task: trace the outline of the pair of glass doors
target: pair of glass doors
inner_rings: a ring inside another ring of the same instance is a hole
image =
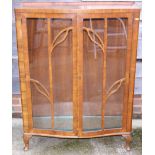
[[[44,18],[26,18],[27,39],[29,67],[29,76],[31,99],[32,116],[33,128],[44,130],[51,130],[67,132],[74,132],[79,131],[84,132],[99,131],[115,129],[122,129],[125,121],[125,113],[127,101],[127,84],[129,68],[128,63],[129,43],[129,27],[130,25],[128,16],[113,16],[105,17],[101,13],[99,16],[89,14],[91,15],[83,15],[82,18],[74,15],[68,15]]]

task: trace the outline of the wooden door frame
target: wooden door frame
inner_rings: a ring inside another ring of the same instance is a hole
[[[17,33],[17,39],[18,45],[23,47],[18,47],[19,64],[20,76],[21,92],[22,100],[23,120],[24,133],[26,134],[37,135],[37,134],[42,135],[50,135],[56,137],[57,134],[57,137],[77,137],[77,86],[77,68],[76,70],[77,62],[77,51],[77,47],[76,42],[77,36],[76,25],[77,27],[76,20],[76,14],[48,14],[44,13],[42,14],[26,13],[22,13],[19,15],[16,14],[16,26],[18,30]],[[51,18],[55,18],[70,19],[72,20],[72,28],[73,26],[72,32],[73,36],[72,38],[73,48],[72,53],[73,51],[73,90],[72,95],[73,101],[72,99],[73,107],[73,131],[57,131],[53,129],[49,130],[49,129],[46,130],[33,127],[32,112],[32,103],[31,96],[30,77],[29,67],[28,46],[28,42],[27,29],[26,20],[30,18],[46,18],[47,20]],[[24,65],[24,69],[20,67]],[[24,77],[21,75],[24,74]],[[24,79],[24,83],[22,82]],[[22,59],[21,57],[22,54]]]
[[[115,134],[113,133],[122,135],[125,134],[129,134],[130,130],[127,130],[128,113],[132,113],[130,112],[128,112],[129,105],[128,104],[129,84],[130,68],[130,59],[131,51],[132,45],[131,47],[132,39],[132,32],[133,24],[132,26],[133,20],[133,13],[104,13],[84,14],[78,13],[77,15],[77,19],[78,45],[78,78],[79,76],[78,85],[78,108],[79,106],[78,113],[78,117],[79,121],[78,128],[78,136],[81,137],[90,137],[94,136],[95,137],[103,135],[113,134]],[[126,77],[124,89],[125,90],[124,95],[123,107],[122,118],[122,128],[118,128],[106,129],[94,131],[82,131],[82,127],[83,105],[83,43],[83,29],[82,31],[83,23],[83,19],[86,18],[105,18],[103,19],[112,18],[128,18],[128,32],[127,47],[126,66],[125,79]]]

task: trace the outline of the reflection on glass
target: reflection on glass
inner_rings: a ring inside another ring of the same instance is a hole
[[[90,32],[91,38],[90,37],[87,31],[84,31],[83,34],[84,43],[83,48],[83,62],[84,67],[83,76],[84,76],[83,83],[83,89],[84,93],[83,98],[83,130],[86,131],[93,130],[97,130],[101,129],[101,114],[102,98],[102,94],[103,64],[103,52],[101,48],[95,44],[92,40],[99,42],[98,38],[94,35],[96,34]],[[99,37],[103,40],[104,29],[104,19],[84,19],[84,27],[88,28],[92,30],[96,33],[97,33]]]
[[[106,61],[107,65],[106,70],[106,90],[108,93],[111,87],[111,92],[116,90],[116,92],[110,95],[107,100],[106,104],[105,115],[105,122],[104,127],[105,129],[116,128],[121,128],[122,126],[122,121],[123,103],[124,97],[123,99],[124,93],[124,87],[126,62],[127,46],[127,33],[128,31],[127,26],[128,22],[127,18],[109,18],[108,21],[107,26],[108,30],[107,34],[108,33],[107,39],[108,37],[107,44],[107,56]]]
[[[48,48],[50,45],[48,45],[48,19],[33,19],[29,18],[31,19],[27,19],[28,39],[29,40],[28,44],[29,56],[31,89],[32,103],[33,127],[43,129],[52,129],[52,102],[50,92],[50,80],[49,57]],[[54,48],[51,54],[52,78],[52,85],[54,108],[53,106],[54,116],[54,130],[73,130],[73,112],[72,94],[73,80],[72,73],[73,75],[72,69],[73,71],[72,64],[72,31],[69,31],[65,39]],[[50,40],[51,40],[51,46],[56,37],[58,42],[63,39],[65,33],[63,33],[57,38],[58,34],[65,29],[73,25],[71,19],[51,19],[50,22],[51,32],[51,36]]]

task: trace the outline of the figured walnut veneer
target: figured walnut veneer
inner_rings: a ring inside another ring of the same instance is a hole
[[[138,30],[140,9],[135,3],[119,2],[115,3],[109,2],[82,2],[80,3],[22,3],[15,9],[19,68],[23,118],[24,142],[26,151],[29,147],[29,139],[34,135],[70,138],[87,138],[117,135],[122,135],[126,140],[126,146],[128,151],[130,148],[132,125],[132,116],[136,59],[136,54],[138,35]]]

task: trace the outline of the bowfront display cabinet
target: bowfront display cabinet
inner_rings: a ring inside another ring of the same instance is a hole
[[[22,3],[15,9],[16,19],[17,40],[19,63],[20,81],[23,119],[24,141],[26,151],[29,146],[29,140],[32,135],[48,136],[66,138],[87,138],[104,136],[119,135],[123,136],[126,140],[127,149],[130,149],[129,145],[131,141],[132,121],[132,109],[134,90],[134,84],[136,60],[136,54],[138,33],[139,15],[140,10],[133,2],[129,3],[122,2],[118,3],[98,2],[99,3],[82,2],[80,3]]]

